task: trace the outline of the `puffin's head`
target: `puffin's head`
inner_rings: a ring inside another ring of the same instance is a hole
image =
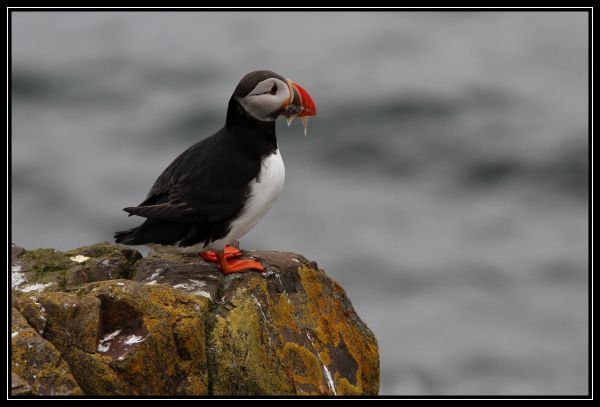
[[[288,119],[289,124],[295,116],[302,117],[304,122],[308,117],[316,115],[316,105],[306,90],[296,83],[271,71],[261,70],[249,73],[242,78],[235,90],[233,96],[247,113],[254,118],[261,121],[273,121],[282,114]]]

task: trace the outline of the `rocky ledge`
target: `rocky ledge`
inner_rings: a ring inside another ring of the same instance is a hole
[[[313,262],[293,253],[255,251],[244,254],[261,260],[268,270],[264,273],[250,272],[225,275],[198,257],[166,251],[152,252],[144,259],[138,252],[124,246],[102,243],[65,252],[43,249],[28,251],[17,246],[12,247],[12,395],[375,395],[379,387],[379,363],[377,343],[373,334],[357,315],[343,289]]]

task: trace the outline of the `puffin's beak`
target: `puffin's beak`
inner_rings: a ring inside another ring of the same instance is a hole
[[[284,113],[287,117],[294,116],[302,117],[309,116],[316,116],[316,105],[307,91],[299,85],[291,80],[287,79],[290,90],[290,98],[287,102]]]
[[[283,105],[283,115],[287,116],[288,127],[296,116],[301,118],[304,125],[304,132],[306,136],[308,117],[312,116],[316,116],[316,106],[313,100],[307,91],[299,85],[291,80],[287,80],[290,91],[290,97]]]
[[[316,115],[316,105],[306,90],[296,83],[289,79],[287,80],[290,91],[290,98],[284,105],[284,115],[289,118],[295,116],[301,117],[314,116]]]

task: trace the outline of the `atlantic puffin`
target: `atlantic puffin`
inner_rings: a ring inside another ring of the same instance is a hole
[[[139,206],[123,208],[128,214],[147,218],[140,226],[115,233],[116,242],[131,245],[157,244],[178,246],[190,250],[197,250],[204,260],[218,263],[219,268],[227,274],[251,269],[264,272],[264,267],[259,261],[235,259],[243,254],[240,250],[230,245],[250,231],[271,207],[283,189],[285,174],[284,164],[277,145],[275,121],[279,116],[287,117],[289,126],[294,117],[301,117],[305,127],[309,116],[316,116],[316,105],[307,91],[295,82],[269,70],[257,70],[244,76],[235,89],[229,101],[225,124],[219,131],[191,146],[174,160],[157,179],[143,202]]]

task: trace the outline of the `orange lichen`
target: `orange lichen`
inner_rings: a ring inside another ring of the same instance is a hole
[[[340,346],[340,338],[344,341],[350,354],[357,366],[355,377],[349,378],[356,382],[356,386],[362,392],[377,393],[378,381],[370,379],[378,376],[378,356],[377,347],[374,337],[369,337],[359,330],[355,324],[349,324],[341,302],[332,295],[328,295],[324,291],[330,291],[339,295],[343,290],[333,281],[331,287],[324,288],[318,281],[318,271],[301,265],[298,270],[303,287],[309,298],[306,303],[307,311],[303,316],[316,315],[320,316],[312,321],[317,323],[315,331],[317,339],[314,343],[320,353],[327,344],[336,347]],[[306,325],[310,325],[307,320]]]
[[[327,366],[331,364],[332,363],[330,358],[329,353],[327,349],[325,349],[319,353],[319,358],[322,362],[323,364]]]
[[[278,294],[278,298],[275,310],[278,319],[285,321],[287,327],[293,330],[298,334],[302,333],[301,332],[296,320],[295,309],[288,297],[286,293]]]
[[[292,342],[287,342],[284,347],[282,354],[283,358],[288,362],[288,366],[292,369],[292,375],[293,379],[296,384],[308,384],[316,390],[313,394],[324,394],[325,390],[323,386],[323,374],[320,361],[314,354],[303,346],[297,344]]]
[[[360,395],[364,394],[364,390],[361,387],[352,385],[346,378],[342,377],[336,372],[334,379],[336,385],[337,393],[340,395]]]

